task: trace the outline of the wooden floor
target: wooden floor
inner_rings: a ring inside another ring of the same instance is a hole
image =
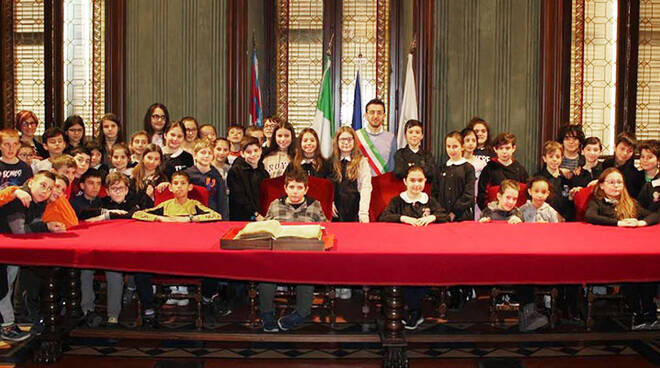
[[[58,363],[46,366],[30,363],[20,364],[15,367],[34,368],[38,367],[61,368],[89,367],[100,368],[240,368],[267,367],[272,368],[351,367],[377,368],[382,366],[382,361],[373,359],[362,359],[334,361],[330,360],[300,360],[296,359],[286,360],[277,359],[269,360],[220,359],[192,360],[178,360],[115,358],[106,357],[102,358],[66,356]],[[488,368],[492,367],[505,368],[513,367],[526,368],[592,368],[596,367],[609,368],[652,368],[657,366],[638,356],[611,358],[601,357],[587,358],[583,357],[571,358],[536,358],[503,360],[451,359],[427,359],[411,360],[410,368]]]

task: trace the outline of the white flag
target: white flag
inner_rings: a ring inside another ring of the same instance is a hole
[[[408,120],[418,120],[418,109],[415,85],[415,79],[413,69],[413,56],[411,52],[408,56],[403,97],[400,114],[397,137],[397,148],[403,148],[407,145],[405,138],[405,125]]]

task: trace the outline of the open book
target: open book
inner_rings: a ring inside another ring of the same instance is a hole
[[[311,239],[322,240],[322,226],[318,224],[302,225],[282,225],[276,220],[269,220],[249,223],[233,238],[236,240],[274,239]]]

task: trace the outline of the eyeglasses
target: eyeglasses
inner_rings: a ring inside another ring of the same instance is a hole
[[[624,181],[620,180],[606,180],[605,183],[612,186],[618,185],[620,186],[624,185]]]
[[[22,124],[23,126],[27,126],[36,127],[38,124],[38,122],[31,121],[27,121]]]
[[[351,137],[345,137],[343,138],[339,138],[338,141],[341,142],[342,142],[346,143],[351,142],[355,140]]]
[[[195,132],[199,129],[195,128],[186,128],[185,131],[188,132]]]
[[[126,186],[112,186],[108,188],[109,191],[114,192],[121,192],[128,189]]]
[[[167,117],[164,115],[152,114],[151,117],[152,119],[157,120],[163,120]]]

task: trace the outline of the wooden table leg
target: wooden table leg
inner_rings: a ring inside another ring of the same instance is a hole
[[[81,308],[81,298],[80,275],[80,270],[73,268],[69,268],[65,270],[67,279],[67,313],[68,321],[75,324],[83,315]]]
[[[34,351],[33,359],[35,363],[54,363],[58,361],[62,354],[62,346],[61,335],[57,330],[59,312],[58,303],[58,293],[56,279],[56,269],[52,268],[47,271],[45,292],[42,298],[45,328],[42,334],[39,338],[40,342],[40,346]]]
[[[406,350],[407,344],[405,340],[403,332],[404,328],[402,323],[403,313],[402,289],[398,286],[384,287],[385,301],[383,311],[384,309],[385,319],[384,329],[381,335],[381,339],[384,350],[384,358],[383,367],[388,368],[405,368],[409,367],[409,363]]]

